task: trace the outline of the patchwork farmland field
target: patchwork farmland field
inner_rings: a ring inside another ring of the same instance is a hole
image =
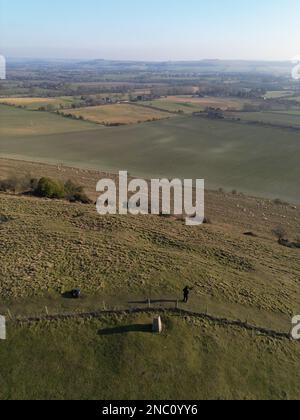
[[[17,98],[13,97],[9,98],[0,98],[0,104],[6,104],[25,107],[26,109],[33,110],[37,110],[42,107],[46,107],[50,105],[57,109],[61,105],[65,107],[70,106],[75,102],[77,98],[69,96],[71,97],[44,98],[40,98],[26,97]]]
[[[33,111],[20,109],[3,105],[0,105],[0,134],[3,138],[12,136],[21,137],[41,135],[45,135],[77,132],[83,130],[91,130],[96,129],[94,125],[87,122],[81,122],[73,120],[69,120],[48,112]],[[1,151],[1,140],[0,142],[0,153]]]
[[[126,125],[155,120],[165,119],[170,117],[169,113],[153,110],[148,108],[130,104],[116,104],[112,105],[105,105],[82,108],[75,110],[67,110],[59,112],[64,115],[72,115],[76,117],[81,117],[85,120],[103,125]]]
[[[293,91],[288,91],[284,90],[282,91],[268,91],[265,96],[268,99],[275,99],[284,98],[293,95]]]
[[[291,202],[300,203],[298,180],[300,176],[299,157],[300,152],[299,133],[277,128],[246,125],[228,122],[189,117],[180,117],[140,125],[109,128],[103,128],[87,122],[69,120],[60,116],[10,108],[2,106],[0,115],[1,125],[0,156],[47,162],[64,163],[74,166],[88,167],[108,171],[117,171],[121,168],[126,169],[133,174],[149,177],[164,176],[205,178],[207,187],[217,189],[221,187],[231,191],[233,189],[251,194],[274,198],[281,198]]]
[[[234,98],[210,97],[201,98],[197,98],[190,96],[170,96],[166,98],[143,102],[142,104],[166,110],[172,112],[178,112],[191,113],[204,110],[208,107],[220,108],[224,110],[231,109],[242,110],[245,104],[249,103],[253,103],[253,101]]]
[[[286,99],[293,101],[296,101],[300,103],[300,96],[293,96]]]

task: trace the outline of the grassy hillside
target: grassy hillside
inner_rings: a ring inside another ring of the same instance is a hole
[[[0,114],[1,126],[0,155],[22,159],[61,163],[77,166],[82,166],[110,171],[117,171],[121,168],[129,170],[132,174],[150,177],[155,176],[205,178],[207,187],[216,189],[222,187],[228,190],[236,189],[251,194],[274,198],[278,197],[292,202],[299,203],[298,179],[300,175],[298,160],[300,145],[297,132],[277,128],[250,126],[242,124],[207,120],[202,118],[182,117],[131,126],[104,129],[92,124],[79,121],[74,121],[50,114],[11,109],[4,107]]]
[[[298,399],[300,395],[298,387],[300,347],[298,343],[255,335],[236,327],[225,327],[191,317],[184,319],[166,314],[163,318],[165,330],[161,336],[151,334],[148,329],[153,319],[148,314],[140,315],[105,317],[97,320],[58,321],[53,323],[43,322],[21,326],[13,325],[9,326],[9,339],[0,345],[0,360],[2,368],[0,374],[0,399],[7,399],[160,399]]]
[[[183,222],[153,216],[129,217],[114,216],[100,217],[93,206],[72,205],[63,202],[24,198],[0,196],[1,213],[10,219],[1,225],[1,244],[0,291],[3,298],[16,298],[51,292],[61,293],[77,285],[90,294],[107,295],[145,295],[151,290],[155,294],[181,296],[181,291],[188,282],[194,287],[197,296],[209,295],[219,300],[290,314],[300,301],[300,296],[294,294],[298,286],[299,268],[299,251],[282,248],[273,240],[244,237],[243,232],[234,232],[216,224],[194,228],[186,227]],[[285,266],[289,267],[287,274]]]
[[[212,219],[212,224],[194,228],[188,227],[182,222],[174,219],[151,216],[132,217],[114,216],[100,217],[93,206],[15,196],[0,195],[1,213],[7,220],[1,224],[1,242],[0,291],[2,298],[1,309],[6,310],[7,306],[21,315],[26,310],[30,311],[37,301],[39,311],[43,311],[45,303],[54,311],[69,304],[67,300],[61,298],[61,293],[79,285],[84,290],[85,298],[80,305],[85,308],[93,308],[106,302],[113,306],[126,306],[133,297],[143,300],[148,297],[178,299],[185,284],[190,284],[194,289],[191,307],[203,311],[208,307],[219,315],[246,318],[258,324],[288,329],[291,315],[297,311],[300,305],[299,283],[300,265],[299,251],[279,246],[270,231],[279,225],[285,226],[291,241],[299,238],[300,224],[299,210],[289,206],[277,205],[269,201],[228,194],[206,192],[206,216]],[[92,191],[101,174],[94,172],[23,163],[24,171],[38,177],[41,173],[66,179],[71,178],[85,186],[93,199],[97,197]],[[2,176],[11,172],[14,165],[22,174],[22,166],[16,162],[2,161]],[[258,237],[248,237],[243,234],[250,230]],[[22,298],[22,305],[18,305],[16,299]]]
[[[163,315],[164,331],[161,336],[149,333],[153,317],[150,313],[105,315],[95,319],[78,318],[67,320],[41,321],[30,323],[16,321],[17,317],[46,315],[46,310],[51,314],[112,309],[148,308],[145,299],[151,297],[153,309],[173,308],[185,284],[193,287],[190,304],[179,307],[196,312],[207,312],[214,316],[245,320],[257,326],[289,332],[292,314],[300,313],[300,251],[279,246],[270,230],[282,223],[292,241],[300,232],[299,208],[256,198],[207,191],[206,196],[206,214],[213,222],[196,228],[187,227],[177,219],[154,216],[133,217],[115,216],[100,217],[93,206],[68,203],[0,193],[0,296],[0,313],[8,316],[8,339],[0,344],[0,399],[18,398],[23,399],[132,399],[219,399],[240,398],[299,399],[298,385],[300,348],[298,342],[266,336],[235,326],[230,326],[188,315],[181,316],[167,311]],[[50,176],[64,180],[71,178],[85,186],[90,196],[95,199],[94,185],[103,174],[92,171],[5,160],[0,160],[0,179],[10,175]],[[63,293],[78,285],[82,290],[82,299],[75,301],[66,298]],[[257,237],[244,236],[251,230]]]

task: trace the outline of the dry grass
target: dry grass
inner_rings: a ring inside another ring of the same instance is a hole
[[[220,108],[224,110],[232,109],[241,110],[246,103],[253,103],[253,100],[248,100],[236,98],[210,97],[201,98],[189,96],[168,96],[168,97],[147,102],[143,103],[146,105],[151,105],[158,108],[165,109],[171,112],[177,112],[181,111],[188,114],[194,112],[203,110],[208,107]]]
[[[76,117],[81,117],[85,120],[104,125],[115,125],[122,124],[126,125],[155,120],[165,119],[170,117],[170,115],[166,113],[134,105],[126,104],[117,104],[113,105],[104,105],[92,107],[82,108],[75,110],[69,110],[61,111],[62,114],[66,115],[70,114]]]
[[[184,103],[190,103],[199,105],[202,107],[211,107],[220,108],[225,110],[229,108],[234,108],[238,109],[242,108],[247,101],[242,99],[234,98],[212,97],[199,98],[187,97],[175,96],[171,96],[166,99],[171,102]]]
[[[229,318],[247,320],[251,323],[289,332],[291,315],[298,312],[300,304],[300,252],[279,246],[270,229],[283,223],[291,239],[299,232],[300,210],[287,205],[276,205],[272,201],[231,194],[206,192],[206,213],[214,223],[195,228],[187,227],[179,220],[151,216],[135,217],[114,216],[100,217],[94,207],[20,196],[0,194],[0,314],[9,308],[14,316],[40,314],[45,304],[53,314],[58,307],[63,311],[102,309],[103,301],[111,307],[122,307],[135,298],[179,298],[186,283],[193,287],[191,301],[187,308]],[[257,335],[236,327],[219,325],[189,316],[184,318],[165,313],[163,317],[164,331],[161,336],[147,333],[152,319],[149,314],[105,316],[101,319],[40,322],[30,325],[8,323],[8,339],[0,347],[0,399],[256,399],[298,399],[299,343]],[[8,160],[0,160],[0,179],[14,173],[17,177],[28,173],[36,177],[47,176],[64,180],[71,179],[85,186],[91,197],[96,198],[94,188],[98,179],[107,175],[93,171]],[[79,301],[62,299],[61,292],[80,286],[84,297]],[[245,231],[253,231],[257,237],[244,236]]]
[[[207,192],[207,213],[215,223],[195,228],[187,227],[180,221],[152,216],[134,217],[111,216],[100,217],[93,206],[89,206],[21,197],[0,195],[1,213],[10,219],[1,225],[1,243],[0,292],[3,298],[15,298],[58,293],[78,285],[89,295],[114,296],[131,295],[146,296],[150,293],[163,296],[181,296],[181,289],[187,284],[194,286],[195,305],[209,298],[224,305],[238,305],[252,308],[256,311],[276,312],[290,316],[300,305],[300,287],[299,283],[300,265],[299,250],[292,250],[279,246],[270,230],[278,225],[278,220],[284,221],[291,240],[299,229],[299,210],[286,206],[276,206],[271,201]],[[55,175],[65,179],[72,178],[92,191],[100,174],[96,172],[23,163],[23,168],[33,174]],[[6,165],[5,173],[11,171],[13,161],[4,161]],[[245,231],[254,231],[259,237],[245,237]]]

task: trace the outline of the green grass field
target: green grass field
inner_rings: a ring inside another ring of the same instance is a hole
[[[277,125],[289,126],[293,127],[300,128],[300,111],[265,111],[261,112],[249,112],[235,113],[234,116],[242,120],[247,121],[254,121]]]
[[[31,325],[17,326],[9,323],[9,339],[0,345],[0,399],[90,399],[95,400],[122,399],[141,399],[152,400],[171,399],[299,399],[300,394],[298,379],[300,372],[299,362],[300,350],[299,343],[259,336],[234,327],[224,327],[190,317],[186,320],[166,314],[163,318],[165,329],[163,335],[154,335],[146,331],[152,319],[148,314],[127,316],[105,317],[101,320],[42,322]]]
[[[43,107],[47,107],[49,104],[55,108],[59,108],[60,105],[67,107],[72,107],[70,106],[80,98],[71,96],[70,97],[64,96],[66,97],[44,98],[42,97],[38,98],[26,97],[22,97],[0,98],[0,104],[10,104],[16,106],[20,106],[24,107],[29,110],[37,110]]]
[[[0,343],[0,399],[276,399],[298,399],[300,394],[298,387],[300,344],[286,339],[277,339],[238,327],[227,326],[190,315],[181,316],[167,311],[162,315],[164,330],[162,335],[151,334],[150,327],[154,313],[104,315],[96,319],[84,319],[41,321],[31,324],[15,322],[18,317],[46,315],[46,307],[50,314],[72,313],[109,309],[147,308],[146,297],[159,301],[151,305],[158,310],[162,307],[174,308],[174,300],[181,298],[183,287],[188,283],[193,289],[189,305],[178,304],[180,308],[226,318],[245,321],[254,325],[286,332],[290,330],[292,314],[298,313],[300,305],[300,267],[299,250],[281,247],[271,233],[272,228],[284,223],[290,240],[296,239],[299,228],[299,209],[241,195],[206,192],[206,213],[213,223],[191,228],[176,219],[154,216],[99,216],[93,206],[0,193],[0,260],[0,313],[8,315],[7,340]],[[1,160],[0,179],[10,174],[50,175],[54,178],[71,179],[88,187],[91,192],[100,175],[92,171],[22,162]],[[75,287],[82,288],[82,297],[79,301],[64,298],[63,293]],[[244,236],[244,231],[253,231],[257,237]]]
[[[289,98],[286,98],[292,101],[295,101],[300,102],[300,96],[293,96]]]
[[[275,99],[284,98],[293,95],[293,91],[288,91],[285,90],[281,91],[268,91],[266,95],[264,96],[268,99]]]
[[[222,187],[228,190],[234,189],[251,194],[274,198],[278,197],[296,203],[300,202],[298,181],[300,174],[298,157],[300,152],[299,133],[277,128],[253,126],[184,116],[156,122],[116,128],[99,128],[95,125],[85,122],[68,120],[56,115],[21,110],[2,106],[0,115],[1,125],[0,156],[54,163],[64,163],[75,166],[88,167],[106,171],[118,171],[125,168],[133,174],[150,177],[161,176],[205,178],[208,189]]]
[[[0,133],[1,139],[13,137],[18,138],[23,138],[30,136],[58,134],[68,133],[91,130],[98,128],[87,122],[81,122],[64,118],[48,112],[33,111],[20,109],[3,105],[0,105]],[[1,152],[1,142],[0,144],[0,154]]]
[[[234,98],[210,97],[201,98],[197,98],[190,96],[168,96],[170,97],[155,100],[151,101],[142,102],[141,105],[151,106],[169,111],[170,112],[182,112],[188,114],[205,110],[207,107],[211,107],[220,108],[225,110],[231,108],[239,110],[244,108],[242,107],[247,103],[251,103],[251,100],[245,100]]]
[[[172,112],[177,113],[182,112],[187,114],[191,114],[194,112],[198,112],[202,110],[206,107],[200,106],[202,105],[193,104],[189,102],[177,102],[176,100],[172,101],[164,99],[156,99],[158,100],[147,101],[141,102],[140,105],[143,106],[148,106],[168,111],[168,112]]]

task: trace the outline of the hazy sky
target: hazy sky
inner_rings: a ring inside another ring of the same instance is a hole
[[[115,0],[0,0],[0,54],[18,57],[79,58],[133,59],[160,60],[217,58],[224,59],[288,59],[300,54],[300,0]]]

